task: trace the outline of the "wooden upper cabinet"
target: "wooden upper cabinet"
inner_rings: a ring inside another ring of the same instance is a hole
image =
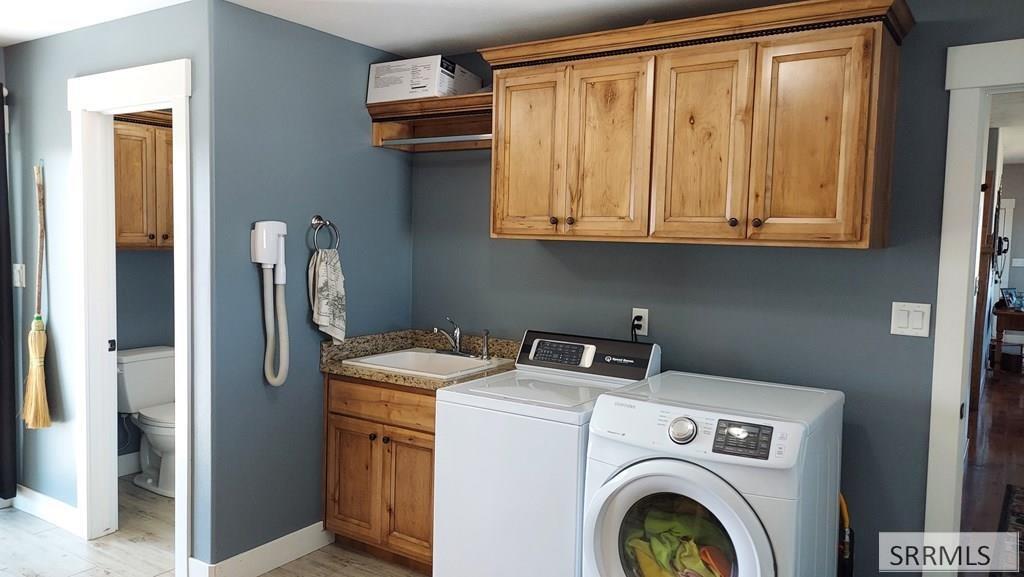
[[[865,192],[873,71],[875,27],[818,31],[817,33],[760,42],[758,87],[755,99],[750,208],[748,238],[778,241],[832,242],[861,241],[866,211]]]
[[[114,170],[116,242],[118,248],[171,248],[173,244],[173,161],[172,130],[168,127],[147,125],[129,122],[114,121]]]
[[[704,239],[714,238],[741,239],[746,235],[747,218],[749,159],[756,45],[748,43],[684,49],[660,54],[657,58],[657,68],[652,211],[652,237]]]
[[[155,151],[157,176],[156,181],[156,240],[157,246],[166,247],[173,247],[173,151],[172,128],[160,127],[155,129]]]
[[[434,441],[433,435],[385,425],[384,432],[384,542],[390,549],[426,563],[432,562],[433,525]]]
[[[905,0],[808,0],[775,6],[481,50],[495,71],[491,234],[495,237],[858,248],[885,246],[900,42],[915,24]]]
[[[492,233],[496,235],[513,234],[554,234],[562,222],[565,193],[565,161],[567,86],[567,68],[561,66],[496,71],[494,75],[494,123],[492,191]]]
[[[382,519],[381,502],[383,459],[382,448],[383,426],[372,422],[330,414],[326,426],[326,476],[325,491],[326,509],[325,522],[328,529],[372,543],[380,543],[382,534]]]
[[[154,193],[156,178],[155,140],[153,127],[126,123],[115,123],[114,134],[115,168],[115,180],[116,244],[122,247],[148,247],[155,241],[157,212]]]
[[[648,224],[654,56],[618,58],[573,64],[569,71],[568,156],[567,191],[563,233],[590,236],[647,236]]]

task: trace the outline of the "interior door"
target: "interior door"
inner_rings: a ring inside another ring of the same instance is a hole
[[[648,222],[654,67],[654,56],[619,58],[574,64],[569,71],[569,115],[567,197],[564,233],[586,236],[647,236]]]
[[[746,236],[749,174],[749,158],[754,82],[755,44],[738,44],[684,49],[659,55],[657,62],[652,235],[656,237],[741,239]]]
[[[758,79],[755,100],[748,237],[755,239],[831,242],[860,240],[863,226],[867,139],[869,127],[874,28],[817,32],[794,38],[765,41],[759,45]]]
[[[588,502],[584,518],[583,541],[584,574],[605,577],[633,577],[637,575],[684,574],[687,570],[700,575],[713,574],[776,577],[775,561],[770,542],[760,520],[744,497],[720,477],[697,465],[673,459],[654,459],[628,467],[609,480]]]
[[[116,242],[118,246],[131,247],[146,247],[155,245],[156,233],[155,181],[156,173],[154,131],[153,127],[115,121],[114,127],[115,185]]]
[[[366,542],[379,543],[381,539],[382,485],[382,446],[383,428],[379,424],[332,414],[328,420],[326,445],[327,451],[326,513],[325,520],[327,528],[341,534],[358,538]]]
[[[494,75],[494,149],[492,157],[493,168],[492,234],[555,235],[563,221],[563,209],[565,194],[565,179],[567,83],[566,65],[539,68],[498,70]]]
[[[384,540],[391,549],[408,554],[427,563],[431,563],[433,520],[434,445],[434,436],[406,429],[385,426],[384,431],[384,505],[385,527]]]

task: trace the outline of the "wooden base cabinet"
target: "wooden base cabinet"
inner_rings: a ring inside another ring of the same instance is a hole
[[[434,456],[434,401],[432,392],[407,389],[395,386],[327,377],[327,413],[325,417],[325,526],[330,531],[368,546],[371,553],[381,553],[409,560],[417,567],[426,567],[432,563]]]
[[[904,0],[809,0],[788,5],[482,50],[495,69],[494,149],[491,233],[493,237],[856,248],[885,246],[899,52],[898,43],[914,24]]]

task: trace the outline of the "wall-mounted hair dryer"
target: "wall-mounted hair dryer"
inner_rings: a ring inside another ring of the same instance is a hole
[[[251,235],[251,261],[261,265],[263,281],[263,311],[266,334],[266,342],[264,364],[264,372],[267,382],[273,386],[281,386],[286,380],[289,367],[289,342],[284,288],[286,283],[285,251],[286,223],[278,221],[260,221],[255,223]],[[280,344],[277,372],[274,371],[274,358],[278,340]]]

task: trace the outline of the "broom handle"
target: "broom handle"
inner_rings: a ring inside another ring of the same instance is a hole
[[[44,249],[46,228],[45,209],[45,188],[43,178],[43,172],[41,164],[34,166],[34,174],[37,197],[38,219],[38,234],[35,288],[35,315],[41,315],[42,295],[42,274],[44,263]]]

